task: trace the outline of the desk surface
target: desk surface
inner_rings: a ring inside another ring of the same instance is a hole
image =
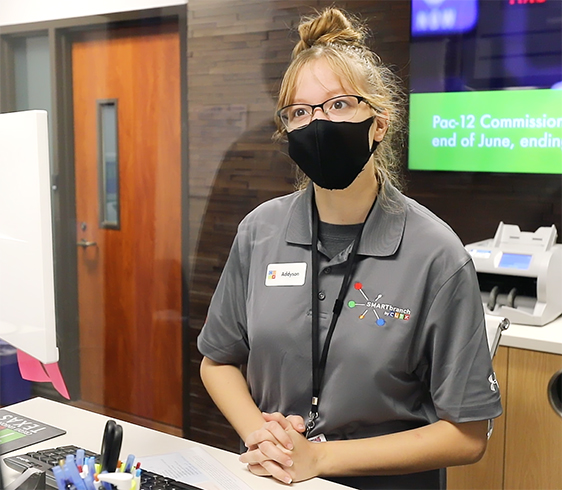
[[[304,490],[342,490],[350,487],[347,487],[319,479],[315,479],[295,484],[289,487],[270,478],[263,478],[252,475],[238,459],[239,455],[126,422],[118,421],[123,427],[123,441],[121,456],[133,453],[142,463],[142,457],[175,452],[196,446],[201,447],[252,488],[258,490],[280,490],[290,488],[296,488]],[[58,427],[67,431],[65,435],[9,453],[5,456],[21,453],[26,453],[36,449],[41,449],[73,444],[94,451],[100,451],[102,433],[108,417],[67,405],[41,398],[33,398],[4,408],[19,414]],[[3,472],[8,481],[15,478],[16,472],[2,465]]]

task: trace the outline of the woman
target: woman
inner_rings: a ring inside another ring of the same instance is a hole
[[[287,135],[291,157],[312,181],[304,190],[262,204],[242,221],[197,344],[204,356],[200,373],[208,392],[249,449],[240,458],[255,475],[272,476],[286,483],[321,476],[360,489],[391,488],[444,488],[444,467],[478,461],[486,447],[487,422],[502,412],[488,352],[481,301],[473,265],[458,238],[446,224],[395,188],[392,141],[399,127],[396,91],[388,71],[365,45],[363,29],[339,9],[330,8],[299,26],[300,39],[282,83],[277,114],[279,133]],[[239,369],[246,365],[246,378]]]

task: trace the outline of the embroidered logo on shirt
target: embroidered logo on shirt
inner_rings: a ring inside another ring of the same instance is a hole
[[[410,319],[411,311],[407,308],[399,308],[387,303],[379,302],[383,295],[381,292],[374,300],[370,300],[369,298],[363,290],[363,286],[361,282],[356,282],[353,287],[362,295],[366,302],[364,303],[358,303],[352,300],[348,302],[348,308],[364,307],[365,309],[358,319],[363,319],[369,311],[372,311],[375,315],[377,319],[376,324],[383,327],[386,323],[386,320],[380,316],[377,310],[381,310],[382,315],[394,319],[406,321]]]
[[[491,391],[495,392],[498,391],[499,387],[499,383],[498,383],[494,372],[488,378],[489,384],[490,382],[490,387]]]

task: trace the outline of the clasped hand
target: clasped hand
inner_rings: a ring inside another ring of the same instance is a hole
[[[249,471],[260,476],[271,476],[284,483],[288,484],[318,476],[318,451],[320,444],[310,442],[302,434],[305,429],[303,418],[299,416],[293,415],[286,417],[280,413],[263,413],[264,425],[259,429],[250,434],[245,441],[248,451],[240,456],[240,461],[248,464]]]

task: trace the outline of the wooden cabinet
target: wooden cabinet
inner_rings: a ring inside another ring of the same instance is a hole
[[[549,382],[554,373],[562,369],[562,356],[532,351],[510,348],[509,357],[509,374],[507,398],[508,414],[505,443],[505,462],[504,485],[506,489],[562,489],[562,417],[555,412],[548,401],[547,390]]]
[[[494,359],[494,366],[502,394],[504,414],[496,420],[493,435],[489,442],[487,452],[481,461],[473,465],[448,469],[448,490],[472,490],[476,489],[489,490],[535,490],[562,489],[562,417],[555,412],[549,402],[547,391],[551,377],[562,368],[562,355],[513,348],[500,347]]]
[[[506,417],[506,402],[508,359],[508,348],[500,346],[494,358],[493,363],[502,396],[502,401],[504,413],[494,421],[494,429],[484,456],[477,464],[449,468],[447,472],[448,489],[465,490],[496,490],[503,489],[504,448]]]

